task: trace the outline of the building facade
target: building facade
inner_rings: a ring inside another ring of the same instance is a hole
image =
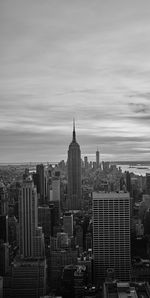
[[[37,193],[33,183],[31,180],[27,180],[29,181],[24,181],[21,188],[19,202],[19,241],[20,255],[22,258],[35,257],[42,257],[44,253],[44,236],[40,227],[38,227],[38,218],[37,197]],[[37,250],[38,247],[38,252]]]
[[[73,236],[73,214],[69,213],[65,213],[63,217],[63,222],[64,232],[68,234],[69,238],[71,236]]]
[[[94,256],[95,278],[97,282],[105,279],[107,274],[107,270],[113,269],[115,273],[115,278],[119,279],[124,281],[129,280],[130,274],[130,262],[131,264],[130,255],[130,198],[128,193],[93,193],[93,252]]]

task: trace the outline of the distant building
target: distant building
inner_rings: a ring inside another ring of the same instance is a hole
[[[76,267],[78,267],[74,264],[69,264],[71,265],[66,265],[63,270],[62,275],[62,279],[63,291],[64,297],[71,298],[69,297],[74,297],[74,272],[76,271]]]
[[[89,251],[87,250],[92,248],[92,233],[88,232],[87,234],[86,232],[85,239],[85,243],[86,251]]]
[[[51,210],[49,206],[39,206],[38,209],[38,225],[41,226],[43,231],[45,240],[49,240],[50,239],[51,231],[51,224],[52,226],[51,219]]]
[[[75,226],[75,239],[76,245],[78,245],[81,249],[82,251],[83,247],[83,229],[82,225],[79,224]]]
[[[36,180],[37,192],[39,199],[38,201],[39,205],[42,205],[46,203],[47,191],[47,179],[44,166],[43,164],[38,164],[36,167]]]
[[[60,203],[60,178],[58,177],[53,177],[52,180],[52,191],[50,197],[50,201],[59,201]]]
[[[150,208],[146,210],[144,217],[143,226],[144,224],[144,232],[146,235],[150,235]]]
[[[142,196],[142,200],[139,205],[139,217],[141,218],[142,222],[143,222],[145,214],[145,213],[150,207],[150,196],[149,194],[145,194]]]
[[[5,242],[0,241],[0,276],[4,276],[8,271],[9,267],[9,257],[10,247],[8,243],[3,243]]]
[[[84,289],[86,277],[86,266],[82,265],[78,265],[75,272],[74,273],[74,298],[83,297],[84,295]]]
[[[8,216],[6,215],[0,215],[0,240],[3,240],[5,243],[8,242]]]
[[[86,155],[84,158],[84,165],[85,169],[88,169],[88,157]]]
[[[4,186],[3,182],[0,181],[0,215],[7,215],[8,213],[8,199],[5,184]]]
[[[73,138],[71,144],[69,145],[68,156],[68,208],[71,210],[80,210],[81,208],[81,163],[81,153],[79,144],[76,141],[75,125],[74,123],[73,132]]]
[[[131,261],[130,250],[130,198],[128,193],[117,193],[93,193],[93,249],[94,259],[95,277],[96,281],[104,280],[106,276],[107,269],[112,268],[115,272],[115,277],[120,280],[128,280],[130,275],[130,265]]]
[[[103,168],[103,172],[104,171],[108,172],[110,168],[110,163],[108,162],[104,162],[103,160],[102,164]]]
[[[9,216],[8,219],[8,240],[9,244],[14,245],[18,245],[18,222],[15,216]]]
[[[131,185],[131,176],[129,172],[127,170],[126,175],[126,188],[129,193],[131,193],[132,188]]]
[[[136,232],[136,237],[138,238],[142,238],[144,235],[144,228],[143,223],[142,225],[140,218],[136,224],[135,228]]]
[[[132,263],[131,277],[132,281],[139,282],[143,281],[144,282],[149,282],[150,284],[150,260],[148,259],[137,258],[137,260],[135,257],[133,264]]]
[[[48,260],[48,264],[49,280],[50,284],[52,288],[56,288],[59,287],[61,281],[62,275],[63,270],[66,265],[72,264],[76,264],[77,262],[77,250],[67,250],[63,249],[63,250],[52,251],[50,252],[50,256]]]
[[[63,223],[64,231],[66,234],[67,232],[69,237],[72,236],[73,236],[73,214],[69,213],[65,213],[63,217]]]
[[[93,282],[93,257],[91,256],[87,253],[87,255],[83,256],[82,254],[79,258],[78,256],[77,263],[79,265],[84,265],[86,268],[86,278],[87,284],[92,284]]]
[[[100,164],[100,157],[98,149],[96,152],[96,168],[99,168]]]
[[[148,284],[144,283],[139,283],[121,282],[105,282],[103,286],[103,298],[113,298],[111,297],[118,298],[130,298],[128,297],[135,298],[140,297],[149,298],[150,296],[150,287]]]
[[[150,195],[150,173],[146,173],[146,193]]]
[[[53,237],[54,233],[54,228],[55,226],[59,226],[60,220],[60,202],[58,201],[51,201],[49,205],[51,212],[51,234]]]
[[[67,249],[69,248],[69,241],[68,234],[63,232],[58,232],[57,235],[57,248],[58,250]]]

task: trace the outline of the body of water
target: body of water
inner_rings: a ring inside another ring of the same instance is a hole
[[[133,166],[126,164],[119,164],[116,166],[121,168],[123,172],[127,171],[131,173],[134,173],[135,175],[146,176],[146,173],[149,173],[150,175],[150,164],[145,166],[146,165],[139,165],[141,164]]]

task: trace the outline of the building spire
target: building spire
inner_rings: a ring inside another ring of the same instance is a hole
[[[73,142],[76,142],[76,138],[75,125],[75,119],[73,117]]]

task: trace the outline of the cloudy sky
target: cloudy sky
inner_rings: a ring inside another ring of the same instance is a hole
[[[35,161],[58,161],[67,158],[67,150],[72,137],[72,120],[75,116],[76,122],[77,139],[80,145],[83,156],[87,155],[93,161],[98,146],[103,160],[150,160],[150,0],[30,0],[1,0],[0,5],[0,162]]]

